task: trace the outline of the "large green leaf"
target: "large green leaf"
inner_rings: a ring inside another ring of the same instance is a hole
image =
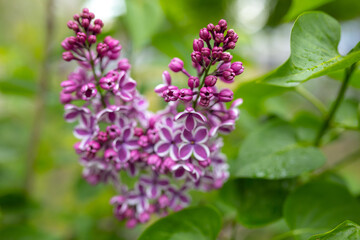
[[[326,233],[313,236],[314,237],[309,238],[309,240],[337,240],[341,239],[354,240],[359,240],[360,238],[360,226],[356,224],[351,221],[348,220],[342,223],[334,229]]]
[[[310,0],[292,0],[289,10],[284,17],[284,21],[290,21],[296,18],[297,16],[305,11],[315,9],[329,2],[333,1],[335,0],[316,0],[318,1]]]
[[[287,87],[293,87],[304,81],[330,73],[330,72],[345,68],[360,60],[360,43],[346,56],[342,56],[338,53],[337,48],[340,38],[340,25],[335,19],[328,15],[321,12],[308,12],[300,16],[296,21],[292,30],[290,43],[291,47],[291,54],[289,58],[283,65],[269,73],[260,80],[267,83]]]
[[[305,146],[301,146],[297,141],[295,131],[286,122],[280,121],[273,121],[269,123],[251,133],[244,141],[241,147],[238,159],[231,168],[233,176],[238,177],[273,179],[278,179],[294,177],[306,172],[313,170],[321,166],[325,161],[325,157],[317,148]]]
[[[303,234],[297,235],[297,239],[306,239],[313,235],[327,231],[335,227],[342,222],[346,220],[350,220],[359,223],[360,221],[360,204],[349,192],[344,186],[333,182],[318,181],[307,184],[300,187],[290,194],[284,205],[284,216],[289,228]]]
[[[283,204],[290,188],[293,186],[293,180],[286,179],[282,180],[248,179],[247,179],[235,179],[227,182],[220,191],[220,195],[224,202],[233,207],[237,210],[237,220],[243,225],[247,227],[259,227],[277,220],[282,217],[282,212]]]
[[[179,212],[170,215],[164,218],[159,220],[145,230],[139,238],[139,240],[154,240],[152,239],[161,240],[215,240],[221,228],[221,217],[218,212],[213,209],[209,207],[195,207],[191,208],[188,208]]]

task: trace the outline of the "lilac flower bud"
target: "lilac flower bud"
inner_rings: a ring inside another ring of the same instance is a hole
[[[199,103],[201,106],[205,107],[209,106],[210,100],[210,99],[205,97],[201,97]]]
[[[178,87],[174,86],[169,86],[167,90],[165,90],[162,94],[162,96],[166,102],[175,101],[178,99],[180,91],[179,93],[179,91]]]
[[[82,142],[79,142],[75,143],[73,147],[74,147],[76,153],[79,154],[83,154],[84,152],[84,150],[80,147],[81,143]]]
[[[73,44],[70,44],[69,42],[69,38],[67,38],[63,40],[61,44],[61,45],[64,49],[68,51],[68,50],[72,50],[73,48]]]
[[[225,88],[227,89],[223,89],[219,92],[218,97],[219,101],[224,102],[229,102],[233,100],[233,92],[229,89]]]
[[[99,84],[102,89],[106,90],[110,90],[114,88],[116,82],[115,81],[113,77],[103,77],[99,80]]]
[[[72,100],[72,95],[70,94],[65,93],[62,91],[61,90],[60,97],[60,101],[62,104],[66,104],[71,102]]]
[[[72,53],[73,52],[67,51],[62,53],[62,58],[66,61],[70,61],[76,58],[74,56]]]
[[[227,70],[223,71],[222,76],[224,81],[228,83],[232,83],[233,82],[235,77],[235,73],[234,73],[233,69],[229,68],[230,69],[225,69]]]
[[[132,150],[130,154],[130,155],[132,162],[135,162],[139,160],[141,156],[140,152],[137,150]]]
[[[121,70],[126,71],[130,69],[131,68],[131,64],[130,66],[128,59],[123,59],[119,61],[118,64],[118,69]]]
[[[231,39],[234,37],[235,33],[236,32],[232,29],[229,29],[227,32],[226,37],[229,37]]]
[[[165,208],[168,207],[170,202],[168,196],[164,194],[162,195],[158,198],[159,207],[161,208]]]
[[[154,154],[151,154],[147,159],[147,163],[150,165],[155,167],[156,169],[160,167],[161,163],[161,159],[158,155]]]
[[[95,24],[92,28],[91,31],[94,33],[92,34],[97,34],[101,33],[102,28],[101,27],[99,24]]]
[[[95,14],[91,12],[89,14],[89,18],[92,19],[96,18],[95,17]]]
[[[191,88],[197,88],[199,85],[199,79],[200,78],[196,77],[191,76],[188,80],[188,86]]]
[[[108,140],[107,137],[107,133],[102,131],[101,130],[98,134],[97,138],[99,142],[106,142]]]
[[[75,81],[71,80],[66,80],[61,83],[61,87],[63,87],[63,92],[69,94],[75,91],[76,90],[78,85],[77,85]]]
[[[96,48],[97,51],[100,56],[103,56],[107,53],[108,49],[108,45],[104,43],[98,43],[97,47]]]
[[[82,13],[89,13],[89,9],[87,8],[83,8]]]
[[[162,173],[168,173],[175,164],[175,162],[172,158],[168,157],[166,158],[165,158],[161,166],[161,169],[160,169]]]
[[[219,25],[215,25],[214,29],[216,33],[217,31],[218,33],[221,32],[221,27]]]
[[[192,61],[196,63],[197,61],[197,63],[201,63],[202,61],[202,56],[200,52],[195,51],[191,53],[191,57]]]
[[[107,36],[106,38],[105,36],[104,43],[106,43],[109,47],[109,49],[112,49],[119,45],[119,41],[115,39],[114,40],[111,36]]]
[[[182,71],[184,64],[182,60],[178,58],[173,58],[168,66],[173,72],[177,72]]]
[[[102,20],[100,19],[95,19],[94,22],[95,25],[99,25],[101,27],[105,26],[104,25]]]
[[[200,38],[207,42],[208,41],[211,39],[211,36],[209,32],[206,28],[204,28],[200,30],[199,35]]]
[[[82,32],[78,32],[76,38],[78,43],[84,44],[86,42],[86,38],[87,38],[86,34]]]
[[[222,19],[220,20],[219,20],[218,24],[221,28],[223,31],[227,29],[227,24],[226,20]]]
[[[76,37],[72,36],[71,36],[67,38],[69,44],[73,45],[77,42]]]
[[[158,130],[154,128],[155,129],[150,129],[147,131],[147,135],[150,141],[150,142],[154,144],[155,143],[159,140],[159,137]]]
[[[236,45],[236,43],[234,42],[230,42],[227,44],[227,48],[230,49],[234,49]]]
[[[221,58],[222,52],[223,52],[223,48],[221,47],[214,47],[212,50],[212,54],[213,58],[218,59],[216,58]]]
[[[81,22],[81,24],[85,29],[89,27],[90,21],[89,23],[89,19],[85,18],[83,18]]]
[[[73,17],[74,20],[77,21],[78,21],[80,17],[79,14],[75,14]]]
[[[136,219],[134,218],[130,219],[126,222],[126,227],[129,228],[134,228],[137,224],[138,223]]]
[[[222,43],[224,40],[224,34],[222,33],[216,33],[215,36],[215,40],[214,38],[215,42],[220,43]]]
[[[221,54],[221,60],[225,62],[230,62],[231,61],[233,57],[230,53],[224,52]]]
[[[209,57],[211,54],[211,50],[208,48],[202,48],[201,50],[201,54],[206,57]]]
[[[95,35],[90,35],[88,38],[88,40],[89,44],[93,44],[96,43],[96,39],[97,40]]]
[[[179,99],[180,99],[186,102],[191,101],[193,98],[193,91],[190,89],[182,89],[180,90]]]
[[[193,44],[193,50],[195,51],[199,51],[199,53],[204,46],[204,43],[202,39],[194,39]]]
[[[202,161],[198,161],[198,164],[203,167],[205,168],[209,166],[211,163],[211,159],[209,158],[205,159],[207,160]]]
[[[233,64],[232,62],[231,69],[234,71],[235,75],[240,75],[244,70],[244,68],[242,62],[234,62]]]
[[[210,32],[214,30],[215,27],[214,26],[212,23],[209,23],[207,26],[207,30]]]
[[[146,223],[150,218],[150,217],[149,213],[145,212],[143,212],[139,215],[139,219],[138,217],[140,223]]]
[[[170,85],[171,85],[171,76],[168,71],[164,71],[162,75],[163,80],[165,84]]]
[[[105,161],[109,163],[111,162],[115,162],[115,159],[117,159],[117,153],[111,148],[107,149],[106,149],[104,153],[104,157]]]
[[[86,151],[89,153],[96,154],[94,153],[98,152],[101,147],[101,145],[96,141],[91,141],[87,144],[86,149]]]
[[[80,92],[83,100],[87,101],[94,97],[95,95],[96,97],[97,91],[95,84],[91,83],[86,83],[88,84],[84,84],[81,88]]]
[[[134,128],[134,135],[138,137],[142,136],[144,133],[143,129],[138,127]]]
[[[109,138],[113,139],[117,138],[120,134],[121,132],[118,126],[114,125],[110,125],[112,126],[107,126],[106,128],[106,132]]]
[[[149,140],[147,136],[146,135],[142,135],[142,137],[141,135],[138,141],[138,144],[142,147],[147,147],[149,144]]]
[[[222,72],[230,68],[231,66],[231,62],[222,62],[224,63],[220,64],[220,67],[219,65],[217,71],[220,72]]]
[[[200,90],[200,95],[202,98],[206,98],[210,99],[213,95],[213,89],[210,87],[202,87]]]
[[[217,81],[217,77],[213,75],[208,75],[205,79],[205,84],[206,86],[211,87],[215,85]]]

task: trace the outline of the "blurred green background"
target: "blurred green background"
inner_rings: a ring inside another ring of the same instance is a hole
[[[132,64],[132,77],[138,81],[139,90],[150,100],[150,109],[154,111],[165,105],[151,90],[161,81],[161,73],[166,69],[171,57],[183,58],[186,67],[190,70],[191,62],[192,40],[198,37],[199,29],[222,18],[228,20],[228,26],[240,34],[237,48],[232,52],[235,60],[244,61],[245,73],[231,86],[244,101],[236,132],[225,139],[225,150],[230,162],[236,158],[241,141],[247,134],[270,118],[277,117],[290,122],[306,137],[312,134],[312,130],[320,120],[320,115],[313,106],[295,92],[284,92],[281,88],[254,84],[252,80],[281,64],[289,55],[289,39],[292,22],[301,12],[314,9],[325,11],[342,23],[342,37],[339,47],[340,53],[346,54],[360,39],[360,1],[356,0],[223,0],[186,0],[178,1],[156,0],[91,0],[85,1],[63,0],[48,0],[10,1],[0,0],[0,107],[0,239],[136,239],[146,226],[141,226],[129,230],[114,218],[109,200],[115,192],[107,185],[89,186],[81,177],[81,168],[72,147],[76,140],[72,133],[73,126],[63,121],[63,107],[59,102],[60,83],[75,68],[75,64],[62,62],[60,42],[72,33],[66,26],[67,21],[84,7],[88,7],[97,17],[104,19],[105,25],[103,36],[110,34],[119,39],[123,47],[122,56],[129,58]],[[358,131],[346,131],[336,128],[329,137],[334,140],[323,149],[331,164],[346,155],[358,149],[360,141]],[[360,75],[358,70],[356,76],[337,117],[338,121],[356,128],[359,124],[356,113],[359,102]],[[327,105],[333,101],[340,83],[326,76],[303,85]],[[283,220],[257,230],[237,226],[235,239],[268,239],[288,230]],[[192,204],[209,203],[219,206],[225,216],[224,228],[218,239],[232,239],[227,229],[232,227],[232,210],[223,205],[217,198],[217,192],[204,194],[194,192]],[[360,195],[360,162],[336,170],[345,180],[353,194]],[[174,81],[180,83],[185,78],[172,74]]]

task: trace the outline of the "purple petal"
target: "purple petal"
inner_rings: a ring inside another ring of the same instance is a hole
[[[69,112],[64,115],[66,116],[64,116],[66,121],[71,122],[75,121],[79,113],[76,111],[71,111],[73,112]]]
[[[74,131],[74,133],[76,136],[82,138],[80,137],[88,136],[89,134],[89,133],[88,129],[79,128],[75,128]]]
[[[152,184],[152,179],[151,179],[144,177],[140,177],[140,182],[144,183],[148,185]]]
[[[134,81],[130,81],[128,82],[122,86],[122,90],[123,89],[127,91],[129,91],[133,90],[136,86],[136,82]]]
[[[155,151],[158,155],[163,157],[164,156],[168,153],[170,148],[171,144],[167,142],[159,141],[161,142],[158,142],[155,146]]]
[[[208,130],[204,127],[199,127],[195,132],[195,136],[194,138],[197,143],[202,143],[206,141],[208,136]]]
[[[112,122],[114,122],[116,118],[116,114],[113,112],[109,112],[108,115],[108,119]]]
[[[194,117],[201,122],[206,122],[206,117],[200,113],[199,112],[195,112],[193,113],[192,114],[193,118]]]
[[[190,144],[183,144],[182,146],[181,144],[179,151],[179,155],[181,159],[186,160],[191,156],[193,150],[193,146]]]
[[[184,168],[182,167],[180,167],[176,169],[174,173],[174,176],[177,178],[182,178],[180,177],[184,176],[185,172],[186,172]]]
[[[150,186],[150,195],[153,199],[154,198],[159,194],[159,190],[156,186],[152,186],[151,188]]]
[[[179,198],[181,201],[182,202],[186,204],[189,204],[190,200],[189,199],[186,195],[180,195]]]
[[[162,186],[163,187],[170,185],[169,184],[169,180],[165,179],[161,179],[159,180],[158,181],[158,185]]]
[[[155,92],[159,94],[165,91],[168,87],[168,86],[164,84],[160,84],[156,86],[154,90]]]
[[[192,115],[193,114],[189,114],[186,119],[185,122],[185,126],[187,130],[192,131],[194,129],[195,125],[195,121]]]
[[[121,98],[123,100],[127,102],[132,100],[133,98],[133,97],[132,93],[124,90],[120,90],[119,95]]]
[[[187,142],[191,142],[193,141],[193,137],[191,132],[186,129],[184,129],[182,136],[183,141]]]
[[[130,128],[127,128],[123,130],[123,136],[122,137],[123,141],[125,141],[129,139],[132,135],[132,132]]]
[[[183,118],[184,117],[188,115],[188,113],[186,112],[181,112],[177,114],[174,118],[175,122],[176,121]]]
[[[174,160],[178,160],[179,158],[179,149],[176,145],[172,144],[171,143],[170,150],[170,157]]]
[[[162,139],[166,141],[171,142],[173,139],[171,131],[171,129],[165,126],[161,128],[159,132],[159,134],[161,138]]]
[[[201,161],[205,160],[209,157],[210,153],[210,152],[207,146],[202,144],[196,144],[194,147],[194,155],[197,160]]]
[[[120,161],[124,162],[128,160],[129,156],[130,155],[128,150],[125,147],[121,146],[118,150],[118,157]]]

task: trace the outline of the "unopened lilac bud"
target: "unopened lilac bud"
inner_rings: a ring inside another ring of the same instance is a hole
[[[235,75],[240,75],[244,70],[244,68],[242,62],[234,62],[233,64],[232,62],[231,69],[234,71]]]
[[[188,80],[188,86],[191,88],[197,88],[199,85],[199,79],[200,78],[196,77],[191,76]]]
[[[214,38],[215,42],[220,43],[222,43],[224,40],[224,34],[222,33],[216,33],[215,36],[215,40]]]
[[[77,41],[76,37],[72,36],[71,36],[67,38],[68,43],[72,45],[76,43]]]
[[[136,219],[134,218],[130,219],[126,222],[126,227],[129,228],[134,228],[137,224],[138,223]]]
[[[118,64],[118,69],[121,70],[126,71],[130,69],[131,67],[130,63],[129,63],[128,59],[123,59],[119,61]]]
[[[90,153],[96,153],[101,147],[101,145],[96,141],[90,141],[87,145],[86,147],[86,151]]]
[[[138,144],[142,147],[147,147],[149,144],[149,140],[147,136],[146,135],[142,135],[142,137],[141,135],[138,141]]]
[[[68,93],[69,94],[73,92],[77,89],[77,85],[75,81],[71,80],[66,80],[61,83],[61,87],[63,87],[63,91],[64,93]]]
[[[196,63],[201,63],[202,61],[202,56],[200,52],[196,51],[194,51],[193,53],[192,51],[191,58],[194,63],[198,62]]]
[[[105,36],[104,43],[106,43],[109,47],[109,49],[113,49],[115,47],[119,45],[119,41],[115,39],[114,40],[111,36],[107,36],[106,38]]]
[[[79,14],[75,14],[73,17],[74,20],[78,21],[80,17]]]
[[[218,97],[219,101],[224,102],[229,102],[233,100],[233,92],[229,89],[223,89],[219,92]]]
[[[70,61],[76,58],[74,56],[72,53],[73,52],[68,51],[64,52],[63,51],[62,58],[66,61]]]
[[[64,93],[63,90],[60,94],[60,101],[62,104],[66,104],[71,102],[72,100],[72,95],[70,94]]]
[[[153,166],[157,168],[160,167],[161,163],[161,159],[158,155],[154,154],[152,154],[147,158],[147,162],[148,164]]]
[[[211,159],[209,158],[205,159],[207,160],[202,161],[198,161],[198,164],[203,167],[205,168],[209,166],[211,163]]]
[[[107,133],[103,131],[100,131],[98,134],[97,138],[99,142],[106,142],[108,140],[107,137]]]
[[[217,32],[221,32],[221,27],[219,25],[215,25],[214,29],[216,33]]]
[[[94,22],[95,25],[100,25],[102,28],[104,26],[103,21],[100,19],[95,19]]]
[[[83,8],[82,13],[89,13],[89,9],[87,8]]]
[[[236,32],[232,29],[229,29],[227,32],[226,37],[229,37],[231,39],[234,37],[235,33]]]
[[[230,49],[234,49],[236,45],[236,43],[234,42],[230,42],[227,44],[227,48]]]
[[[114,88],[115,84],[114,78],[110,77],[103,77],[99,80],[99,84],[102,89],[106,90],[110,90]]]
[[[230,62],[232,59],[233,58],[231,54],[226,52],[223,52],[221,55],[221,60],[225,62]]]
[[[213,31],[215,26],[211,23],[210,22],[207,26],[207,30],[211,32],[212,31]]]
[[[92,99],[97,94],[97,90],[95,84],[91,83],[86,83],[88,84],[84,84],[81,88],[80,92],[81,92],[82,99],[87,101],[88,100]]]
[[[140,223],[146,223],[150,218],[150,217],[149,213],[145,212],[142,212],[139,216],[138,218]]]
[[[95,34],[97,34],[101,33],[102,29],[100,25],[96,24],[92,27],[91,31]]]
[[[115,160],[116,158],[117,160],[117,153],[111,148],[107,149],[106,149],[104,153],[104,157],[106,162],[114,162]]]
[[[227,29],[227,24],[226,20],[222,19],[220,20],[219,20],[218,24],[221,28],[223,31]]]
[[[166,85],[171,85],[171,76],[168,71],[164,71],[162,75],[162,77],[165,84],[166,82]]]
[[[208,75],[205,79],[205,84],[206,86],[211,87],[215,85],[217,81],[217,77],[213,75]]]
[[[73,49],[73,45],[69,43],[69,38],[67,38],[63,40],[61,44],[61,45],[64,49],[68,51],[68,50],[72,50]]]
[[[96,41],[97,40],[95,35],[90,35],[88,38],[89,45],[90,44],[94,44]]]
[[[89,14],[89,18],[92,19],[96,18],[95,17],[95,14],[91,12]]]
[[[108,48],[107,44],[103,43],[98,43],[97,47],[96,48],[97,51],[100,56],[103,56],[107,53],[108,49]]]
[[[195,51],[199,51],[199,53],[204,46],[204,43],[202,39],[194,39],[193,44],[193,50]]]
[[[211,36],[209,32],[206,28],[204,28],[200,30],[199,35],[200,38],[207,42],[208,41],[211,39]]]
[[[138,137],[142,136],[144,133],[143,129],[138,127],[137,126],[134,130],[134,135]]]
[[[86,42],[86,38],[87,38],[86,34],[82,32],[78,32],[76,38],[78,43],[82,43],[82,44]]]
[[[201,50],[201,54],[206,57],[209,57],[211,54],[211,50],[208,48],[202,48]]]
[[[224,72],[223,70],[222,76],[224,81],[228,83],[232,83],[234,81],[235,75],[234,71],[230,68],[228,70],[227,68]]]
[[[110,125],[112,126],[107,126],[106,129],[107,135],[110,137],[108,138],[114,139],[119,136],[121,132],[118,126],[114,125]]]
[[[191,101],[193,98],[193,91],[190,89],[182,89],[180,90],[179,99],[180,99],[186,102]]]
[[[90,23],[88,19],[87,18],[83,18],[81,22],[81,24],[85,29],[88,28]]]
[[[223,52],[223,48],[221,47],[214,47],[212,50],[212,54],[213,58],[218,59],[219,57],[220,59]]]
[[[174,71],[172,72],[177,72],[182,71],[184,64],[182,60],[178,58],[173,58],[169,64],[168,67],[169,65],[170,70]]]
[[[204,98],[209,98],[209,99],[213,96],[213,92],[214,92],[212,88],[210,87],[202,87],[200,90],[200,96]]]
[[[199,103],[199,105],[204,106],[202,107],[206,107],[209,106],[210,100],[210,99],[205,97],[201,97]]]

